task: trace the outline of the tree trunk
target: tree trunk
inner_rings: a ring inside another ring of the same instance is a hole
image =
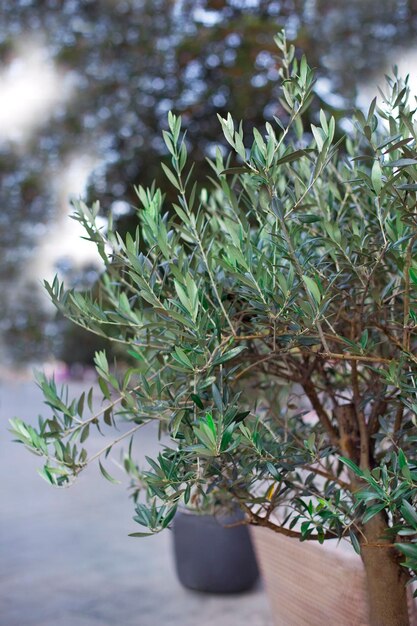
[[[407,602],[407,591],[406,587],[409,577],[406,569],[400,565],[401,557],[394,547],[390,547],[391,540],[384,537],[387,527],[382,516],[375,516],[364,526],[363,531],[369,545],[365,542],[361,545],[362,558],[365,569],[367,581],[370,612],[370,626],[410,626]]]

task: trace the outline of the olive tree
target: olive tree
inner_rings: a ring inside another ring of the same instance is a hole
[[[168,207],[160,189],[138,187],[137,231],[122,238],[110,223],[105,231],[96,222],[100,207],[76,203],[77,216],[106,264],[97,289],[91,294],[65,289],[58,279],[46,287],[54,304],[73,322],[116,343],[124,368],[110,367],[105,352],[97,352],[95,362],[104,404],[95,411],[90,390],[73,400],[42,374],[37,378],[52,412],[35,428],[18,419],[12,420],[15,438],[46,459],[41,475],[53,485],[68,485],[90,462],[98,460],[104,477],[112,479],[101,461],[121,441],[129,443],[123,457],[136,497],[136,521],[147,529],[136,536],[158,532],[170,524],[179,503],[200,505],[214,497],[241,507],[248,522],[303,541],[349,540],[362,559],[367,577],[372,625],[408,625],[406,587],[417,565],[416,375],[417,285],[416,239],[417,133],[407,82],[393,75],[379,106],[374,99],[367,113],[355,112],[346,137],[335,141],[335,120],[322,113],[314,126],[303,129],[303,114],[311,104],[314,76],[304,57],[298,62],[283,33],[275,39],[281,55],[282,104],[289,116],[254,132],[252,141],[231,116],[219,120],[232,152],[227,156],[218,148],[207,188],[194,181],[180,118],[170,113],[164,139],[171,156],[170,165],[161,165],[179,200]],[[158,422],[166,438],[158,457],[136,462],[132,441],[149,422]],[[102,450],[89,456],[87,442],[91,428],[110,429],[127,423]]]

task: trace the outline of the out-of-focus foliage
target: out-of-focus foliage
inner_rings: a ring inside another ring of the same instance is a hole
[[[244,119],[247,131],[276,115],[286,118],[277,98],[278,63],[270,41],[278,26],[286,26],[289,38],[308,55],[319,76],[316,88],[327,111],[336,107],[336,121],[353,102],[357,80],[366,80],[387,62],[393,46],[412,41],[417,30],[415,0],[353,0],[347,3],[340,0],[267,0],[104,0],[46,0],[41,3],[34,0],[0,1],[0,56],[5,68],[20,54],[21,44],[34,39],[60,73],[63,85],[72,84],[73,94],[69,101],[60,103],[46,121],[32,134],[23,148],[6,141],[0,143],[0,248],[2,252],[0,279],[4,294],[0,330],[8,332],[8,345],[14,348],[22,343],[23,332],[33,345],[38,335],[29,329],[52,330],[34,298],[30,316],[13,295],[9,280],[20,274],[34,254],[34,245],[48,237],[48,224],[57,217],[56,185],[68,158],[94,154],[100,161],[90,181],[90,197],[101,199],[104,214],[136,201],[132,187],[140,180],[148,185],[155,179],[169,193],[157,163],[167,150],[160,136],[169,108],[182,115],[192,156],[202,182],[208,171],[204,156],[213,154],[214,145],[225,144],[216,121],[216,112],[224,116],[231,109],[239,119]],[[126,233],[132,222],[124,216],[120,222],[119,229]],[[25,298],[31,298],[36,287],[31,285]],[[309,110],[313,122],[318,108]],[[21,356],[29,358],[28,344]]]
[[[19,268],[18,260],[30,257],[33,241],[45,231],[33,229],[36,223],[43,223],[54,216],[53,182],[68,155],[96,151],[104,160],[93,176],[91,194],[101,199],[107,211],[116,199],[133,200],[132,188],[139,178],[149,183],[159,175],[158,160],[166,151],[159,134],[169,108],[183,115],[183,122],[188,131],[193,159],[204,168],[204,155],[221,140],[213,113],[232,110],[251,127],[282,112],[277,99],[277,62],[272,52],[271,39],[278,25],[286,26],[289,37],[309,56],[313,66],[318,67],[320,93],[337,92],[344,97],[337,102],[342,108],[352,102],[356,81],[383,66],[393,45],[410,40],[416,33],[416,7],[413,1],[359,1],[343,2],[287,0],[280,2],[256,0],[132,0],[96,2],[92,0],[47,0],[41,3],[31,0],[2,1],[0,5],[2,24],[0,30],[0,55],[5,67],[15,58],[17,45],[29,38],[37,38],[62,75],[74,85],[75,94],[68,103],[58,106],[51,117],[33,136],[23,152],[5,141],[0,148],[1,189],[0,244],[2,251],[2,272],[7,276]],[[11,246],[10,229],[14,234]]]

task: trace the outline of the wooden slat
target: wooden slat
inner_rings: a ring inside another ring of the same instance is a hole
[[[267,529],[253,527],[252,531],[253,539],[272,608],[276,626],[369,626],[367,603],[365,574],[361,559],[349,548],[332,541],[321,546],[311,543],[298,541],[275,533]],[[417,612],[410,588],[409,604],[410,608],[411,626],[417,626]]]

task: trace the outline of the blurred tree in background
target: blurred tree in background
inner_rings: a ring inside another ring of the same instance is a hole
[[[299,50],[304,50],[317,70],[317,105],[330,109],[339,121],[355,100],[357,82],[368,79],[388,63],[393,46],[413,41],[417,30],[417,2],[413,0],[352,1],[304,0],[128,0],[95,2],[91,0],[46,0],[41,4],[34,0],[0,1],[3,24],[0,28],[0,57],[5,68],[17,57],[19,44],[27,37],[35,37],[48,60],[58,68],[62,81],[72,86],[72,97],[56,106],[49,118],[26,141],[23,147],[6,138],[0,142],[1,201],[0,238],[2,257],[0,283],[4,296],[1,328],[14,348],[20,348],[27,359],[29,343],[38,344],[37,335],[48,332],[47,319],[39,309],[32,289],[28,298],[13,298],[8,285],[20,275],[33,255],[36,244],[48,235],[48,226],[55,219],[57,202],[55,183],[69,156],[93,153],[99,159],[89,178],[88,199],[99,198],[105,214],[111,211],[122,220],[121,231],[129,228],[128,204],[135,202],[133,186],[140,180],[145,185],[156,179],[159,185],[166,185],[158,164],[166,149],[161,139],[161,129],[165,127],[168,109],[181,114],[200,181],[208,174],[205,156],[212,155],[213,145],[223,141],[217,117],[232,109],[237,119],[244,118],[247,130],[283,113],[277,95],[278,63],[274,53],[273,35],[282,25]]]

